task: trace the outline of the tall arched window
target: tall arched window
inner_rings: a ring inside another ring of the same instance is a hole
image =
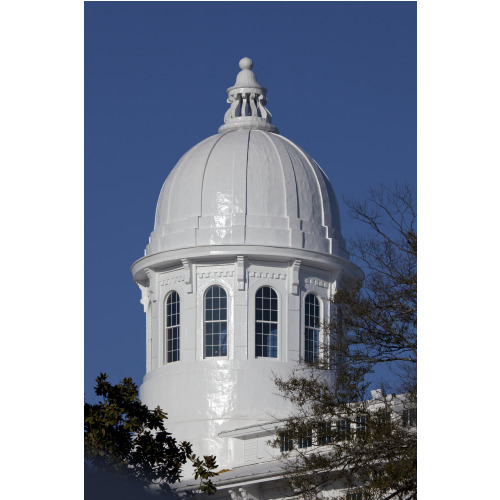
[[[277,358],[278,328],[278,296],[274,289],[268,286],[263,286],[257,290],[255,302],[255,357],[266,357]]]
[[[227,295],[224,289],[220,286],[216,285],[209,288],[205,296],[205,357],[212,357],[227,356]]]
[[[319,339],[320,317],[320,302],[316,295],[309,293],[305,299],[305,346],[304,357],[306,362],[315,362],[318,360],[319,350]]]
[[[153,344],[152,339],[152,304],[150,301],[148,304],[146,316],[146,329],[147,337],[146,335],[147,340],[146,351],[146,371],[149,372],[152,370],[152,362],[153,358],[152,351]]]
[[[166,363],[179,361],[180,357],[180,299],[178,293],[175,291],[171,291],[168,295],[165,302],[165,317],[164,348],[164,359]]]

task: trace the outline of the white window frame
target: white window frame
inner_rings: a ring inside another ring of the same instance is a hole
[[[279,292],[275,287],[267,283],[263,283],[258,285],[252,295],[253,303],[253,313],[252,317],[253,323],[253,355],[255,359],[266,359],[275,360],[280,359],[280,334],[281,314],[282,306]],[[256,340],[257,332],[256,326],[257,322],[262,323],[276,324],[276,356],[257,356],[256,352],[257,350],[257,344]],[[267,287],[275,292],[277,301],[277,318],[276,322],[272,321],[257,320],[257,294],[261,289]]]
[[[163,322],[163,343],[162,347],[163,357],[163,364],[168,365],[172,363],[175,363],[181,360],[181,295],[178,290],[172,289],[167,292],[164,299]],[[173,295],[175,292],[178,298],[179,310],[178,309],[179,320],[177,324],[173,326],[168,327],[167,310],[167,304],[169,297]],[[174,328],[179,328],[178,343],[178,359],[173,361],[168,361],[168,330]]]
[[[322,333],[322,329],[321,324],[324,320],[323,310],[324,310],[322,297],[315,291],[311,290],[306,290],[304,294],[303,302],[303,306],[302,337],[302,347],[304,355],[303,357],[306,361],[306,300],[309,295],[313,295],[317,300],[319,304],[319,315],[318,338],[318,356],[316,361],[318,361],[320,358],[319,346],[322,341],[324,342],[324,334]]]
[[[230,308],[229,306],[230,296],[225,286],[217,281],[212,283],[208,284],[203,292],[202,299],[202,322],[203,326],[202,351],[202,359],[212,359],[229,358],[229,337],[230,315]],[[207,322],[212,323],[220,322],[221,321],[226,321],[226,354],[218,356],[206,356],[206,337],[207,333],[206,330]],[[206,320],[206,302],[207,294],[213,287],[220,287],[226,295],[226,320]]]

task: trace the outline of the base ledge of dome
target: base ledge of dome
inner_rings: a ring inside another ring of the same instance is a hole
[[[263,119],[254,117],[249,117],[245,116],[245,117],[232,118],[229,122],[223,125],[218,129],[218,133],[226,132],[230,130],[241,129],[250,129],[261,130],[274,133],[279,133],[278,128],[271,124],[267,122]]]
[[[343,270],[357,279],[363,279],[363,274],[360,268],[347,259],[347,254],[344,256],[320,253],[309,250],[286,247],[281,247],[258,245],[209,245],[164,251],[145,256],[134,262],[131,268],[131,272],[136,282],[141,284],[149,282],[146,272],[146,268],[157,270],[182,264],[180,259],[189,259],[207,262],[228,259],[236,260],[237,256],[244,256],[257,259],[286,262],[292,260],[301,259],[303,264],[326,270]]]

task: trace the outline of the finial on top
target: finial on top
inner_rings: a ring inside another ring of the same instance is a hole
[[[278,133],[277,128],[271,124],[272,120],[272,116],[265,106],[267,102],[266,96],[267,90],[258,83],[256,76],[252,70],[253,66],[253,62],[249,57],[244,57],[239,62],[240,71],[237,76],[235,84],[227,90],[229,96],[227,102],[231,105],[224,117],[225,124],[219,128],[219,133],[231,129],[258,129]]]
[[[250,58],[246,57],[243,57],[239,62],[239,66],[241,70],[247,69],[251,70],[253,67],[253,62]]]

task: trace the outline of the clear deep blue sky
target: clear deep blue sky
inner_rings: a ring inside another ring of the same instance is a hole
[[[281,134],[295,142],[315,158],[329,176],[340,203],[344,236],[354,235],[358,229],[349,221],[342,198],[362,197],[368,187],[405,179],[416,185],[417,67],[416,2],[85,2],[85,397],[94,402],[93,381],[100,371],[108,373],[113,383],[128,375],[140,385],[145,369],[145,320],[138,287],[134,283],[129,270],[132,263],[143,255],[154,221],[155,206],[163,182],[180,157],[196,143],[217,132],[227,108],[225,90],[234,83],[241,57],[252,57],[259,82],[268,89],[268,107]]]

